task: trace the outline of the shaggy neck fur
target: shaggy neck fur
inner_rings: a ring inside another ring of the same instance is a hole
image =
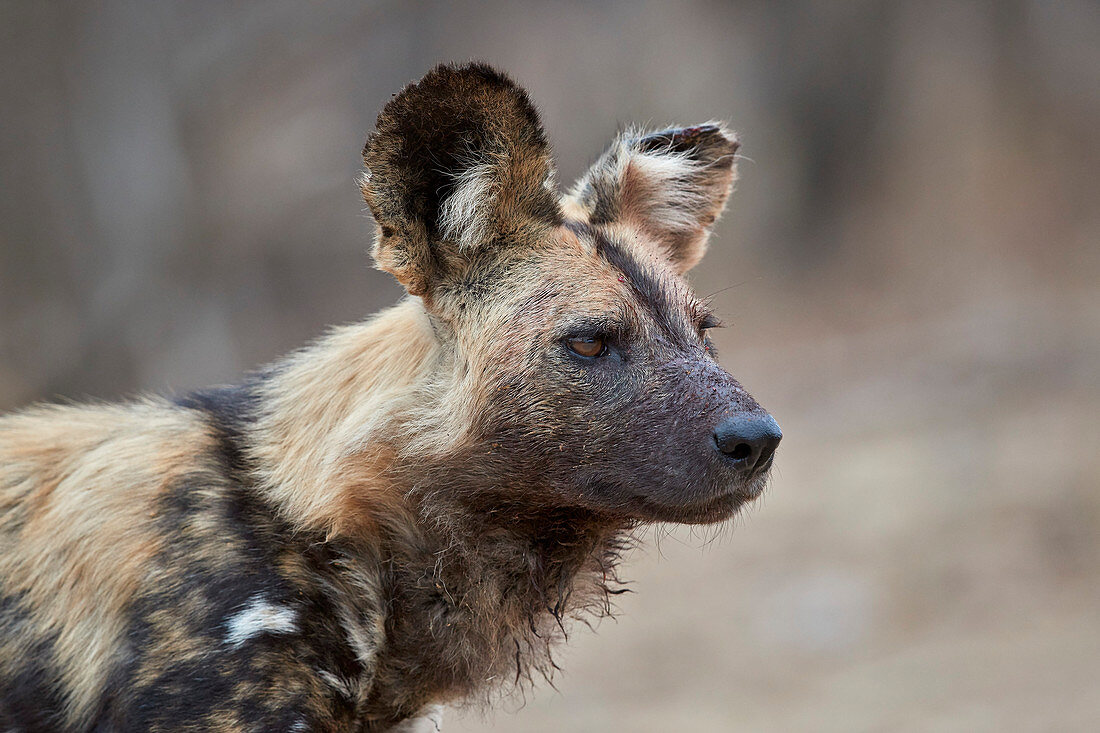
[[[566,619],[598,617],[610,612],[609,595],[620,592],[614,566],[628,543],[628,523],[586,510],[526,506],[508,501],[489,478],[463,471],[452,457],[463,453],[468,411],[476,402],[460,382],[469,378],[440,343],[419,301],[410,299],[365,323],[336,330],[322,341],[277,365],[258,391],[258,414],[245,444],[260,490],[291,525],[325,537],[348,554],[374,558],[383,568],[380,584],[386,615],[386,645],[376,661],[370,697],[375,713],[395,717],[413,714],[422,705],[515,686],[552,673],[551,644],[565,635]],[[441,446],[452,460],[442,461]]]

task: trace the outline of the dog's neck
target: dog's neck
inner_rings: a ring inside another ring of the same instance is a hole
[[[620,555],[628,545],[629,534],[623,526],[573,510],[546,511],[540,514],[511,510],[488,512],[456,506],[448,501],[434,504],[425,496],[414,534],[406,527],[385,534],[383,593],[387,603],[387,646],[378,659],[372,697],[407,714],[425,704],[514,689],[553,673],[552,646],[565,637],[573,620],[594,620],[612,612],[611,597],[622,591],[615,569]]]
[[[258,488],[286,522],[304,531],[324,533],[328,537],[351,537],[376,531],[378,519],[399,513],[404,503],[401,487],[394,485],[391,470],[396,460],[394,434],[423,401],[442,356],[442,351],[420,303],[411,298],[362,323],[335,329],[313,344],[281,360],[268,369],[254,387],[256,407],[249,427],[246,454],[253,468]]]

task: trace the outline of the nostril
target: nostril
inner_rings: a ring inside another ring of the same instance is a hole
[[[757,472],[761,472],[769,467],[775,452],[775,444],[765,446],[756,460],[753,466],[753,470]]]
[[[736,461],[747,460],[752,455],[753,451],[752,447],[747,444],[742,442],[735,445],[732,450],[726,453],[728,455]]]

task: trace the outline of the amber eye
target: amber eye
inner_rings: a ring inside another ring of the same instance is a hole
[[[575,337],[567,340],[567,345],[569,349],[580,356],[589,357],[598,357],[604,355],[607,350],[606,343],[604,339],[600,337]]]

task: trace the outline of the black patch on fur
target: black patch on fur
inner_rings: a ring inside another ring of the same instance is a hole
[[[356,716],[354,702],[330,689],[325,694],[325,720],[306,719],[305,714],[318,706],[314,699],[308,707],[305,690],[320,685],[317,669],[327,670],[342,679],[358,679],[363,672],[325,589],[333,573],[333,552],[316,537],[297,535],[248,489],[213,474],[198,472],[167,493],[155,519],[170,540],[150,571],[161,578],[140,594],[134,606],[128,637],[135,649],[121,686],[125,699],[116,700],[109,717],[132,730],[208,729],[212,715],[227,710],[256,730],[287,730],[300,719],[315,724],[309,729],[326,729],[335,721],[349,724]],[[227,643],[228,621],[260,597],[271,605],[295,610],[295,631],[288,633],[260,633],[235,646]],[[147,657],[151,650],[162,649],[177,634],[203,649],[201,657],[188,654]],[[283,689],[276,682],[289,676],[300,683],[295,689]],[[208,395],[206,404],[237,405],[231,397],[220,401]]]
[[[50,666],[55,638],[36,639],[29,652],[14,665],[14,675],[6,677],[0,669],[0,730],[27,733],[51,733],[63,729],[59,724],[62,701],[57,676]],[[22,629],[32,628],[31,621],[18,596],[0,594],[0,635],[10,637],[28,633]],[[9,664],[17,660],[4,660]]]
[[[406,88],[387,104],[377,119],[378,131],[369,137],[363,149],[364,159],[372,174],[400,186],[399,202],[381,199],[371,202],[380,224],[396,219],[422,222],[433,239],[438,234],[440,205],[452,192],[457,176],[486,155],[497,153],[509,146],[548,151],[548,143],[536,110],[525,91],[503,73],[481,62],[459,66],[443,63]],[[556,197],[544,190],[524,198],[528,216],[554,225],[561,219]]]
[[[585,206],[590,212],[588,217],[591,224],[596,225],[611,223],[619,217],[619,183],[616,179],[601,176],[588,181],[582,196],[582,200]]]
[[[247,468],[243,453],[244,434],[255,420],[259,406],[258,385],[265,379],[265,375],[259,373],[251,376],[239,385],[223,386],[200,390],[178,397],[174,402],[181,407],[203,412],[215,429],[226,464],[234,473],[242,474]]]
[[[684,310],[685,305],[674,289],[658,272],[640,262],[625,248],[608,238],[598,229],[584,222],[570,221],[563,224],[579,237],[591,240],[599,256],[622,274],[638,301],[648,310],[664,333],[675,343],[684,345],[697,336],[685,332],[684,319],[676,316]]]
[[[630,142],[630,146],[643,153],[666,153],[687,154],[689,158],[724,168],[730,168],[734,162],[734,155],[740,147],[740,143],[726,138],[717,125],[701,125],[687,128],[673,128],[651,133]]]

